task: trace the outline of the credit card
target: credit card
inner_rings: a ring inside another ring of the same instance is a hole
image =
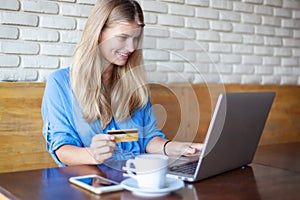
[[[123,129],[121,130],[108,130],[107,133],[111,135],[115,136],[115,141],[118,142],[125,142],[138,141],[138,130],[136,129]]]

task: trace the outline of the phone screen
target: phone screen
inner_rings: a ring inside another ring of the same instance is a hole
[[[118,191],[123,190],[123,188],[119,183],[109,179],[96,175],[84,175],[86,176],[82,176],[72,177],[68,180],[72,183],[78,186],[88,190],[94,193],[99,194],[110,192]]]
[[[83,177],[81,178],[76,178],[76,180],[86,184],[97,188],[102,187],[108,186],[117,185],[117,184],[106,180],[99,177]]]

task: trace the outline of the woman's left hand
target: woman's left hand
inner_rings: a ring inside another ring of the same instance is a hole
[[[200,155],[200,151],[201,152],[203,148],[203,144],[201,143],[188,143],[184,144],[182,148],[183,148],[183,154],[181,155],[186,156],[191,156]]]
[[[194,156],[199,155],[203,148],[203,144],[201,143],[180,142],[177,141],[172,141],[166,145],[166,151],[167,155],[177,155],[190,156]]]

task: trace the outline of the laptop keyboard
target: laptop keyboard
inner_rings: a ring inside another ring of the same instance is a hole
[[[194,174],[195,171],[198,163],[198,161],[194,161],[192,162],[183,164],[170,167],[169,170],[169,171],[179,173],[190,174]]]

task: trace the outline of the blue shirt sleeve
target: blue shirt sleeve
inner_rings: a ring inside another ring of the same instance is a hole
[[[165,138],[165,136],[159,128],[157,128],[157,121],[152,108],[152,105],[149,98],[149,100],[144,111],[144,118],[143,142],[143,152],[146,152],[146,147],[151,139],[155,137],[160,137]]]
[[[70,88],[69,81],[61,76],[63,71],[58,71],[48,77],[44,93],[42,104],[42,115],[44,123],[43,132],[44,137],[46,141],[46,147],[49,152],[55,161],[59,166],[65,166],[59,160],[54,152],[61,146],[67,144],[78,146],[82,146],[81,141],[76,132],[72,123],[72,111],[70,103],[70,94],[69,96]]]

